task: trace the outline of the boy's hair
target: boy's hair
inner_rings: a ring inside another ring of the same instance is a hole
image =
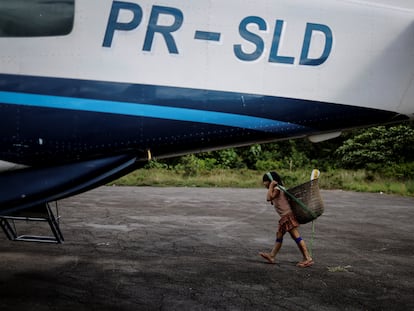
[[[279,185],[283,186],[283,183],[281,178],[276,172],[272,171],[270,172],[268,172],[263,175],[263,182],[267,181],[272,182],[270,181],[275,180]]]

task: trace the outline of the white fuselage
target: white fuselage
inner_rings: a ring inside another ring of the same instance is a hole
[[[115,11],[112,0],[78,0],[75,4],[75,19],[73,31],[66,36],[58,37],[22,38],[0,38],[0,69],[2,73],[122,82],[238,92],[313,100],[394,111],[414,117],[414,5],[410,1],[274,0],[243,1],[239,0],[157,1],[128,0],[122,2],[123,7]],[[320,58],[329,42],[330,51],[323,63],[311,66],[300,64],[304,46],[310,47],[307,56],[314,59]],[[309,42],[305,44],[305,33],[308,24],[322,25],[331,31],[330,39],[323,31],[313,31],[308,38]],[[112,39],[104,45],[106,33],[114,26],[114,21],[118,24],[131,25],[129,30],[112,29]],[[196,32],[213,34],[211,39],[195,38]],[[237,48],[250,57],[248,61],[236,53]],[[168,38],[158,31],[163,26],[167,27]],[[245,26],[240,26],[247,17],[253,17]],[[254,36],[254,40],[246,39],[245,34]],[[138,24],[135,28],[130,22],[135,19]],[[169,28],[175,23],[180,23],[176,29]],[[110,13],[116,14],[110,24]]]

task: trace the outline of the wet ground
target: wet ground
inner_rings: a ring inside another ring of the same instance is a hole
[[[272,207],[265,202],[265,189],[160,188],[138,187],[103,187],[60,202],[61,228],[65,238],[65,244],[55,245],[9,241],[0,235],[0,310],[266,310],[414,310],[414,198],[338,191],[322,191],[326,211],[315,223],[315,235],[312,243],[312,226],[308,224],[301,226],[300,230],[307,244],[312,246],[314,266],[302,269],[295,266],[301,256],[294,242],[287,235],[276,265],[267,264],[257,255],[259,251],[269,251],[272,245],[278,217]]]

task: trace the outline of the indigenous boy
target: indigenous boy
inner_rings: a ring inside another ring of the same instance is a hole
[[[280,217],[275,244],[270,253],[261,252],[258,254],[269,262],[274,265],[276,256],[282,246],[284,234],[288,232],[299,248],[304,258],[296,265],[301,268],[312,266],[314,262],[309,253],[304,240],[302,238],[298,230],[299,225],[292,211],[284,192],[278,189],[277,184],[283,185],[281,178],[276,172],[270,172],[263,175],[263,184],[268,190],[266,198],[275,208]]]

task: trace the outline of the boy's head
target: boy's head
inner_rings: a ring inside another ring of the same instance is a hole
[[[268,172],[264,174],[262,179],[263,181],[264,186],[267,188],[269,188],[270,183],[274,180],[275,181],[280,185],[284,186],[282,181],[281,178],[276,172],[272,171],[273,172]]]

